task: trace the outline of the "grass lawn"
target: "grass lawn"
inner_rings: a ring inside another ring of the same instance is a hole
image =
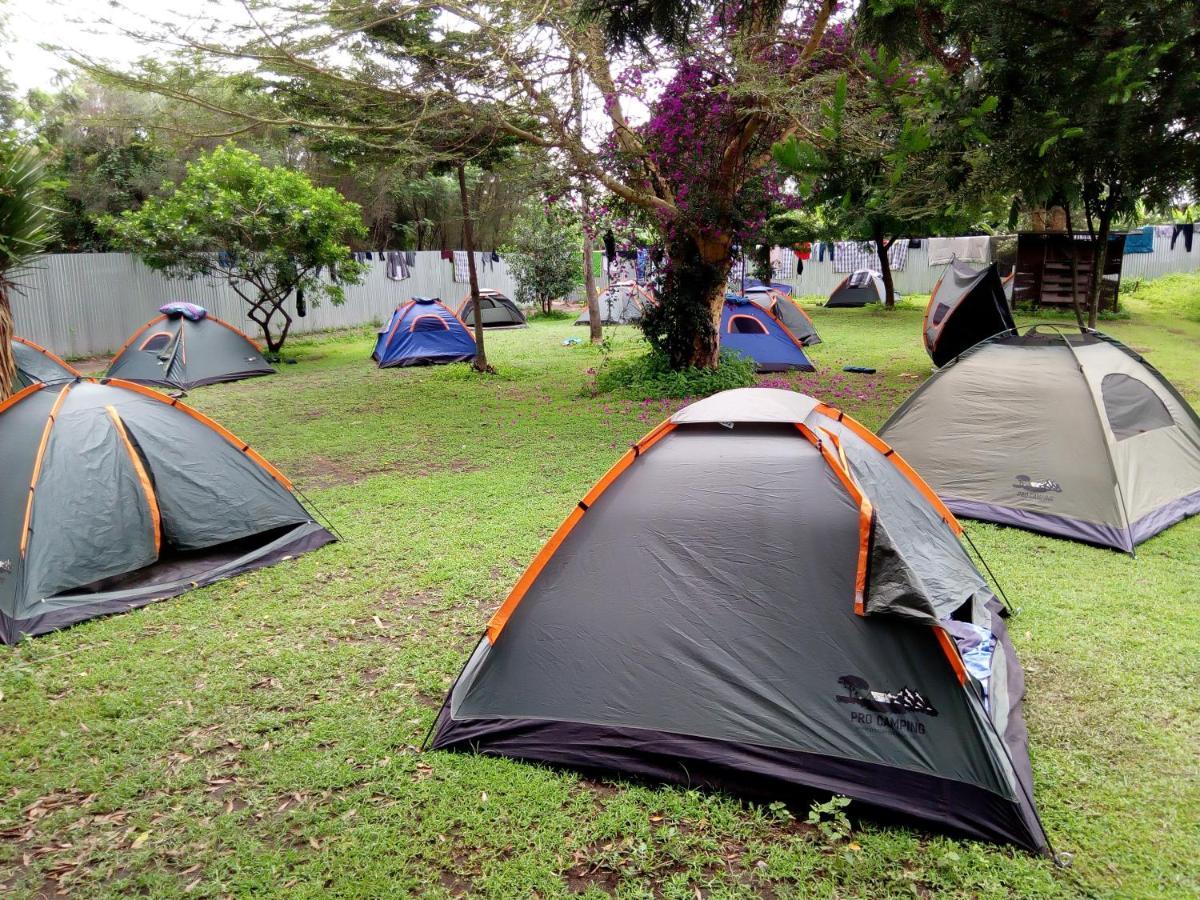
[[[680,404],[585,397],[580,391],[602,355],[590,346],[561,346],[584,331],[557,320],[487,336],[499,376],[480,379],[463,367],[379,371],[368,360],[372,337],[366,330],[298,341],[289,348],[300,362],[269,378],[197,390],[189,398],[289,473],[344,534],[344,543],[147,608],[0,649],[0,891],[28,893],[351,896],[479,894],[500,897],[576,894],[667,897],[965,895],[1182,896],[1200,891],[1200,518],[1184,523],[1142,546],[1137,559],[1013,529],[966,523],[1020,612],[1010,627],[1028,678],[1027,710],[1038,805],[1056,849],[1074,856],[1068,869],[1012,849],[857,821],[850,841],[831,846],[797,816],[724,796],[595,780],[520,763],[417,751],[438,706],[492,611],[559,521],[625,447]],[[919,339],[922,297],[895,310],[812,310],[825,343],[812,350],[820,374],[762,379],[807,390],[875,426],[930,373]],[[1129,298],[1132,318],[1104,325],[1160,367],[1195,405],[1200,399],[1200,277],[1165,298],[1152,284]],[[636,352],[636,330],[617,329],[614,353]],[[876,366],[877,376],[843,375],[845,364]]]

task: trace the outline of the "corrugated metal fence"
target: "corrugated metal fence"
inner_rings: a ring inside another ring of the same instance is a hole
[[[158,307],[169,300],[186,300],[204,306],[218,316],[255,334],[255,326],[245,318],[243,301],[223,282],[210,279],[174,280],[151,271],[129,254],[106,253],[45,256],[22,276],[23,295],[14,298],[17,332],[61,355],[75,357],[108,354],[120,346],[135,329],[154,316]],[[453,266],[435,251],[419,251],[412,277],[403,281],[389,281],[383,261],[372,262],[364,284],[346,287],[347,302],[338,308],[324,301],[295,322],[293,334],[385,322],[394,308],[412,296],[435,296],[455,305],[467,292],[467,286],[453,281]],[[1168,238],[1156,237],[1154,253],[1125,256],[1123,280],[1150,279],[1166,273],[1200,270],[1200,246],[1187,253],[1181,240],[1172,252]],[[944,267],[927,265],[926,246],[910,249],[905,268],[894,275],[898,291],[905,294],[929,293]],[[829,258],[806,262],[802,276],[787,279],[800,294],[827,295],[845,275],[833,272]],[[512,294],[516,287],[503,261],[480,270],[481,285]]]

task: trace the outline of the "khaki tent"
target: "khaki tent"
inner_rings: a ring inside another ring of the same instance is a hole
[[[1200,509],[1200,420],[1171,384],[1139,355],[1105,334],[1036,326],[1023,333],[988,339],[937,372],[894,413],[880,434],[910,461],[956,514],[1131,551],[1138,544]]]
[[[196,320],[175,312],[154,318],[132,335],[115,357],[108,372],[109,377],[140,383],[187,390],[199,386],[271,374],[276,371],[264,358],[257,344],[245,333],[208,313]]]
[[[70,382],[32,384],[0,406],[0,456],[6,468],[0,482],[0,642],[10,643],[101,615],[126,611],[236,574],[278,562],[334,540],[292,495],[290,482],[247,445],[199,413],[148,388],[128,382],[82,379]]]
[[[497,290],[480,288],[480,305],[482,324],[484,328],[514,328],[527,327],[526,317],[512,300]],[[468,328],[474,328],[474,303],[469,293],[459,304],[457,315]]]
[[[433,729],[431,746],[728,789],[747,796],[803,802],[814,794],[846,794],[864,807],[973,837],[1043,850],[1048,842],[1035,813],[1021,704],[1022,676],[993,595],[959,543],[957,522],[909,467],[863,426],[810,397],[783,390],[737,389],[685,407],[637,443],[582,499],[516,584],[450,692]]]
[[[619,281],[611,283],[598,297],[602,325],[631,324],[640,320],[646,307],[656,302],[653,293],[647,288],[633,281]],[[590,315],[586,308],[576,321],[575,325],[590,325]]]

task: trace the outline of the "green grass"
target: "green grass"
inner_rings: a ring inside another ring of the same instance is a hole
[[[345,535],[342,544],[132,613],[96,621],[0,650],[0,884],[19,895],[65,890],[80,894],[361,896],[478,894],[504,898],[577,892],[678,898],[748,896],[1179,896],[1200,894],[1200,519],[1184,523],[1142,546],[1138,559],[1011,529],[974,524],[969,529],[1021,611],[1011,628],[1028,677],[1027,711],[1039,807],[1056,849],[1075,858],[1068,869],[1016,850],[857,821],[851,844],[829,847],[802,819],[726,796],[591,780],[526,764],[417,751],[437,707],[493,610],[553,528],[625,447],[680,404],[589,397],[581,390],[603,357],[591,346],[561,346],[584,330],[552,320],[487,337],[497,376],[478,377],[462,366],[406,371],[373,368],[368,330],[297,341],[280,376],[195,391],[188,400],[237,432],[292,476]],[[820,373],[760,379],[810,391],[875,426],[930,373],[919,342],[921,297],[894,310],[811,310],[825,342],[811,351]],[[1200,325],[1153,284],[1129,297],[1132,319],[1107,326],[1160,367],[1194,403],[1200,399]],[[643,351],[632,329],[614,329],[617,357]],[[875,376],[844,374],[845,364],[875,366]]]

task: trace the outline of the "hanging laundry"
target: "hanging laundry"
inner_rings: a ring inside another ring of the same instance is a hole
[[[835,243],[833,253],[833,272],[838,273],[849,273],[867,269],[878,269],[879,264],[874,245],[870,242],[844,241]]]
[[[775,247],[770,250],[770,258],[773,277],[777,279],[794,278],[796,257],[795,253],[780,247]]]
[[[454,272],[453,280],[457,283],[465,283],[469,281],[469,259],[466,251],[457,250],[452,253]]]
[[[611,230],[607,230],[603,237],[604,250],[606,259],[609,264],[613,263],[617,257],[617,252],[615,238]]]
[[[813,244],[810,242],[803,242],[794,246],[794,251],[797,259],[805,261],[811,259]]]
[[[1174,225],[1162,225],[1154,226],[1155,234],[1158,237],[1169,238],[1173,235]]]
[[[217,255],[218,266],[223,269],[230,270],[236,266],[236,258],[234,254],[226,250],[220,250]]]
[[[1154,226],[1146,226],[1129,234],[1127,234],[1123,251],[1127,254],[1136,253],[1153,253]]]
[[[448,261],[453,261],[454,257],[454,253],[448,249],[443,249],[441,252],[441,259]]]
[[[649,257],[648,251],[643,248],[636,251],[636,279],[638,283],[642,283],[646,282]]]
[[[928,265],[944,265],[955,259],[961,261],[987,263],[991,260],[989,239],[987,235],[949,238],[929,238]]]
[[[417,259],[417,255],[415,251],[403,251],[404,262],[411,272],[415,267]]]
[[[823,262],[827,254],[832,262],[834,252],[834,244],[830,242],[820,242],[818,245],[818,261]]]
[[[1177,238],[1181,236],[1184,238],[1184,243],[1187,253],[1191,253],[1194,231],[1194,223],[1181,223],[1173,225],[1170,248],[1174,251]]]
[[[304,290],[301,286],[296,289],[296,298],[295,302],[296,306],[296,312],[298,317],[303,318],[307,316],[307,306],[304,294]]]
[[[922,239],[909,239],[908,244],[909,249],[919,249],[922,245]]]
[[[386,277],[391,280],[400,281],[409,278],[411,274],[406,261],[404,253],[395,250],[386,252]]]

